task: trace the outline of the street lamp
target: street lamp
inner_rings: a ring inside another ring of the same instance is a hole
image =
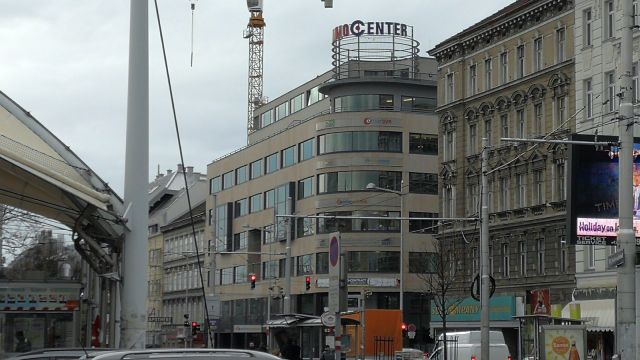
[[[400,266],[399,289],[399,305],[401,312],[403,311],[404,289],[404,229],[403,222],[404,195],[407,195],[401,191],[394,190],[390,189],[382,188],[373,183],[366,184],[366,189],[370,190],[374,190],[392,193],[398,195],[400,198]],[[400,189],[403,190],[403,181],[401,181]]]

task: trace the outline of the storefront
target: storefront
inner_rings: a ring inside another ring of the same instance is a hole
[[[0,334],[0,341],[3,353],[32,350],[49,347],[72,347],[79,345],[79,319],[80,291],[81,285],[77,283],[8,283],[0,283]]]

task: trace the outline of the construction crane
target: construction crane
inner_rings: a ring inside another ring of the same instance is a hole
[[[249,40],[249,57],[248,80],[248,123],[247,128],[249,134],[259,128],[259,123],[255,122],[253,118],[255,109],[267,101],[263,96],[263,60],[264,32],[265,22],[263,16],[263,0],[247,0],[247,7],[250,13],[250,18],[243,37]]]

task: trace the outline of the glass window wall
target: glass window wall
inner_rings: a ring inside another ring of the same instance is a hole
[[[391,273],[395,273],[399,272],[399,264],[400,260],[399,256],[399,252],[379,251],[349,251],[347,258],[348,258],[347,262],[348,272],[368,272]]]
[[[364,191],[369,183],[373,183],[375,186],[392,190],[400,191],[401,177],[401,172],[383,171],[352,171],[350,172],[335,172],[322,174],[318,175],[318,194],[354,191]]]
[[[370,151],[373,152],[402,152],[402,133],[398,132],[383,132],[370,131],[366,132],[344,132],[321,135],[319,138],[319,154],[342,152]]]
[[[335,112],[363,111],[380,110],[394,110],[394,102],[393,95],[385,94],[376,94],[374,95],[353,95],[338,97],[334,98]]]

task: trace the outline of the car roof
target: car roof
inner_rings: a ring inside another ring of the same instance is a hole
[[[277,360],[281,358],[264,352],[249,350],[237,349],[177,349],[157,349],[135,350],[120,350],[98,355],[92,359],[95,360],[143,359],[193,358],[210,357],[212,356],[230,359],[237,358],[253,358],[271,360]]]
[[[76,359],[85,356],[93,357],[97,353],[116,350],[117,349],[103,348],[88,348],[84,349],[80,348],[47,348],[43,349],[35,350],[29,352],[16,354],[7,360],[19,360],[40,359],[44,358],[53,359]]]

